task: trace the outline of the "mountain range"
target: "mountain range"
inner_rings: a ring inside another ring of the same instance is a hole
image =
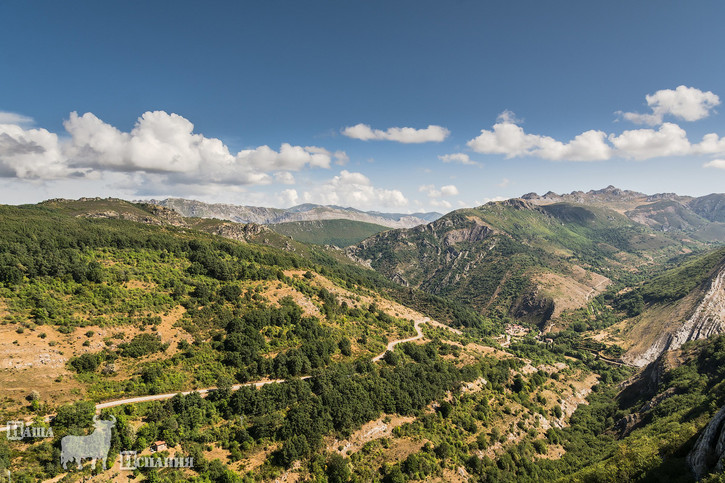
[[[231,204],[205,203],[198,201],[179,198],[168,198],[163,200],[147,200],[148,203],[166,207],[174,210],[186,217],[213,218],[233,221],[239,223],[274,224],[290,222],[312,221],[342,219],[370,223],[392,228],[407,228],[433,221],[443,215],[435,212],[405,214],[399,213],[386,213],[374,211],[363,211],[353,208],[330,205],[303,204],[284,209],[235,205]]]

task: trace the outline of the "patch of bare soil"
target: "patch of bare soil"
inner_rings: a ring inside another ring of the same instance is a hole
[[[25,330],[21,333],[16,333],[19,325],[15,324],[0,325],[0,386],[3,396],[15,401],[19,407],[27,405],[25,398],[34,390],[39,392],[43,401],[55,402],[66,402],[78,398],[71,392],[79,390],[80,385],[73,380],[70,373],[65,367],[68,357],[66,349],[59,345],[53,347],[49,344],[53,339],[57,340],[62,336],[53,329],[42,327],[35,331]],[[48,334],[46,340],[38,337],[41,332]]]
[[[382,450],[382,456],[381,461],[393,463],[403,461],[411,454],[419,452],[425,444],[426,440],[415,440],[405,437],[407,438],[397,438],[390,441],[389,447]]]
[[[470,476],[466,470],[462,467],[458,467],[456,470],[448,468],[443,469],[443,473],[441,477],[435,478],[430,481],[434,482],[457,483],[462,483],[470,481]]]
[[[365,424],[348,438],[344,440],[334,439],[327,444],[327,450],[337,452],[344,456],[348,456],[353,453],[361,449],[364,444],[371,441],[385,437],[390,437],[394,429],[404,424],[414,421],[415,417],[406,416],[388,415]]]
[[[309,316],[320,317],[321,313],[319,309],[308,296],[300,292],[295,288],[285,284],[284,283],[280,289],[276,284],[272,284],[272,286],[267,288],[263,293],[272,303],[278,303],[280,299],[289,296],[301,307],[305,316]]]
[[[547,453],[540,455],[536,455],[540,458],[543,459],[556,460],[560,459],[566,452],[563,446],[559,445],[548,445]]]
[[[551,318],[555,319],[559,317],[563,311],[576,309],[585,306],[589,300],[605,290],[612,280],[593,272],[589,272],[578,266],[574,266],[570,274],[564,275],[553,273],[547,273],[539,274],[535,279],[542,288],[542,293],[554,299],[554,311]]]
[[[271,454],[279,448],[279,444],[270,444],[265,448],[261,448],[244,458],[238,463],[233,466],[238,472],[245,472],[253,470],[261,466],[266,461],[270,454]]]
[[[167,313],[160,316],[162,321],[157,327],[157,331],[156,331],[164,342],[177,342],[184,340],[189,343],[193,342],[193,337],[187,332],[179,327],[176,326],[186,312],[186,309],[182,306],[177,306]],[[166,352],[167,355],[172,355],[178,351],[177,344],[173,343],[168,348]]]
[[[139,289],[147,291],[152,291],[157,289],[157,284],[151,282],[147,282],[136,280],[130,280],[122,284],[127,289]]]
[[[136,327],[111,327],[89,326],[76,328],[69,334],[60,333],[53,326],[38,326],[33,329],[25,329],[18,333],[19,324],[0,325],[0,388],[4,397],[9,397],[22,405],[26,404],[24,398],[33,390],[40,392],[42,400],[55,404],[70,402],[78,399],[81,385],[74,380],[73,375],[66,367],[68,360],[72,357],[91,352],[97,352],[107,347],[114,348],[120,343],[129,340],[143,331]],[[175,343],[183,339],[191,343],[191,336],[182,329],[175,326],[185,312],[184,307],[178,306],[162,316],[156,331],[164,342],[171,342],[170,347],[162,357],[168,357],[178,350]],[[105,339],[110,338],[111,346],[107,346]],[[117,364],[117,370],[122,371],[122,365]]]

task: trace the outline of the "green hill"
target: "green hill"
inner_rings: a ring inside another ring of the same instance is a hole
[[[390,228],[380,225],[350,220],[322,220],[312,221],[290,222],[269,225],[269,228],[276,232],[301,242],[322,245],[331,245],[342,247],[353,245],[375,234],[388,230]]]
[[[701,242],[684,240],[648,228],[604,207],[562,203],[539,206],[515,199],[486,205],[473,209],[457,210],[428,225],[405,230],[393,230],[378,234],[348,249],[349,253],[394,281],[435,294],[453,297],[491,315],[505,315],[540,323],[545,321],[561,307],[572,308],[585,305],[589,298],[604,289],[609,282],[632,284],[657,271],[663,262],[685,250],[700,250],[706,246]]]

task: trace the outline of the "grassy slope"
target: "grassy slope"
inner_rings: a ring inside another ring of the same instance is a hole
[[[322,245],[334,245],[340,247],[344,247],[355,244],[375,234],[390,229],[384,226],[370,223],[341,219],[339,220],[324,220],[280,223],[268,226],[273,230],[300,242]]]

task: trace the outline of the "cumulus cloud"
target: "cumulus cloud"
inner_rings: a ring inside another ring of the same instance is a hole
[[[725,153],[725,137],[720,137],[714,133],[710,133],[703,136],[703,140],[692,148],[695,154],[716,154]]]
[[[361,173],[342,170],[339,174],[321,185],[303,193],[302,198],[305,202],[346,206],[353,206],[361,208],[394,207],[402,207],[407,205],[408,201],[401,191],[374,187],[369,178]]]
[[[441,187],[441,196],[455,196],[459,194],[459,192],[456,186],[452,185],[446,185]]]
[[[346,127],[342,130],[342,134],[348,137],[361,140],[385,140],[394,141],[402,143],[413,143],[440,142],[446,139],[450,133],[448,129],[435,125],[430,125],[424,129],[417,129],[409,127],[392,127],[386,130],[372,129],[369,125],[360,123],[354,126],[350,126]]]
[[[425,193],[429,198],[433,199],[445,197],[455,196],[459,194],[459,191],[455,185],[447,185],[443,186],[438,190],[434,184],[430,184],[428,185],[423,185],[419,186],[419,192]]]
[[[78,114],[73,111],[64,123],[68,136],[64,139],[43,129],[28,129],[16,124],[0,124],[0,175],[25,178],[53,179],[71,176],[88,176],[95,172],[107,172],[162,174],[166,181],[180,185],[205,183],[222,185],[243,184],[295,183],[292,172],[307,168],[329,168],[332,162],[347,162],[347,156],[343,151],[331,152],[324,148],[315,146],[294,146],[284,142],[278,151],[265,145],[233,154],[221,140],[194,133],[194,125],[182,116],[161,111],[143,113],[130,132],[123,132],[100,119],[92,113]],[[5,116],[6,120],[23,120],[12,116]]]
[[[618,136],[610,135],[609,139],[621,156],[641,160],[656,157],[687,155],[693,150],[684,130],[676,124],[663,123],[658,130],[650,129],[642,129],[625,131]]]
[[[295,189],[287,189],[280,192],[279,196],[282,206],[293,206],[298,204],[299,196]]]
[[[466,143],[470,148],[479,153],[486,154],[502,154],[509,158],[525,156],[534,156],[549,160],[588,161],[604,160],[611,158],[611,148],[606,142],[606,132],[591,130],[578,135],[568,143],[564,143],[548,136],[527,133],[516,123],[512,113],[506,111],[499,118],[492,130],[482,130],[480,135]]]
[[[696,88],[680,85],[675,90],[669,89],[660,90],[651,95],[646,95],[646,102],[652,113],[617,112],[625,119],[638,124],[645,124],[653,126],[661,124],[665,116],[670,116],[687,121],[695,121],[708,117],[713,109],[720,104],[720,98],[711,91],[704,92]]]
[[[475,165],[479,164],[471,160],[468,154],[462,153],[454,153],[452,154],[439,155],[437,158],[445,163],[457,163],[467,165]]]
[[[274,173],[274,178],[277,183],[290,185],[295,184],[296,181],[294,177],[291,172],[286,171],[281,172]]]
[[[0,124],[11,124],[26,127],[34,125],[34,119],[28,116],[16,113],[4,111],[0,111]]]
[[[505,112],[499,118],[492,130],[482,130],[481,134],[467,143],[470,148],[482,154],[501,154],[508,158],[530,156],[555,161],[593,161],[606,160],[616,157],[638,160],[642,160],[660,157],[725,153],[725,138],[713,133],[705,134],[700,143],[690,143],[685,130],[678,125],[670,122],[661,123],[658,129],[649,128],[626,130],[618,134],[608,134],[602,131],[593,130],[585,131],[566,143],[548,136],[526,133],[509,112]]]
[[[724,169],[725,171],[725,159],[716,159],[710,161],[703,164],[703,167],[708,168]]]
[[[6,124],[0,124],[0,177],[14,177],[26,179],[56,179],[83,175],[82,171],[72,169],[67,165],[65,157],[62,152],[57,135],[44,129],[25,129],[18,125]]]
[[[447,210],[451,209],[453,205],[448,201],[446,200],[438,199],[434,199],[429,201],[430,205],[436,208],[444,209]]]

